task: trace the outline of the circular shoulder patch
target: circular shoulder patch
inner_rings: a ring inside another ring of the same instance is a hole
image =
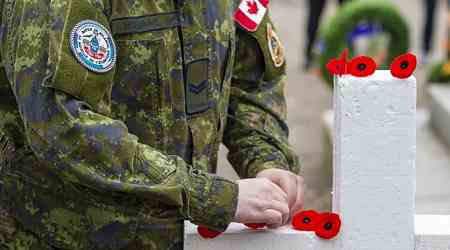
[[[102,25],[96,21],[88,20],[84,20],[75,25],[70,35],[70,44],[73,54],[80,63],[91,71],[99,73],[105,73],[112,69],[116,61],[117,51],[115,44],[109,31]]]

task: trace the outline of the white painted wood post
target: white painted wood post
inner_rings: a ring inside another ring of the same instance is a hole
[[[334,91],[335,118],[334,179],[333,210],[342,216],[342,232],[333,240],[321,240],[312,233],[299,232],[292,229],[289,225],[277,230],[254,231],[246,229],[243,225],[232,224],[225,234],[211,240],[204,240],[197,235],[196,226],[186,223],[185,250],[204,250],[208,249],[223,250],[389,250],[414,250],[414,204],[415,182],[415,157],[416,143],[415,139],[416,89],[416,81],[414,77],[404,80],[393,78],[388,71],[376,71],[374,75],[364,78],[344,76],[337,79]]]
[[[342,233],[339,238],[341,244],[339,249],[346,250],[407,250],[414,249],[414,217],[416,134],[416,81],[414,77],[404,80],[396,79],[387,71],[377,71],[367,78],[359,78],[346,75],[337,79],[334,90],[335,130],[333,162],[334,168],[334,183],[333,210],[340,214],[344,224]]]

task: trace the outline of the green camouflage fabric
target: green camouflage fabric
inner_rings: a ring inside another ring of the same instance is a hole
[[[96,249],[183,249],[184,220],[220,231],[225,230],[233,217],[237,206],[238,185],[215,175],[219,144],[224,143],[229,149],[228,159],[242,178],[254,177],[259,171],[270,168],[280,168],[299,173],[298,160],[288,142],[288,129],[286,125],[286,106],[283,92],[285,67],[274,67],[267,44],[266,25],[271,22],[267,14],[257,32],[247,33],[233,22],[233,15],[239,0],[150,1],[133,0],[0,0],[0,55],[2,63],[0,69],[0,250]],[[118,48],[118,57],[114,68],[107,73],[94,73],[77,62],[70,49],[70,31],[82,20],[93,20],[108,28]]]

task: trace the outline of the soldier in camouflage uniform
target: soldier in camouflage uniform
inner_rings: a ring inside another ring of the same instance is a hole
[[[250,12],[258,16],[257,27],[249,28],[236,23],[233,15],[243,2],[236,0],[52,0],[0,0],[0,67],[0,249],[21,250],[78,249],[183,249],[184,219],[223,232],[231,221],[271,223],[268,215],[257,217],[253,211],[244,207],[270,193],[274,202],[266,203],[264,209],[286,216],[282,206],[284,200],[292,213],[302,207],[301,177],[295,176],[299,171],[298,161],[289,144],[285,101],[283,93],[285,68],[283,49],[267,13],[257,13],[263,10],[262,0],[249,2]],[[241,178],[252,178],[235,182],[214,175],[216,170],[218,149],[222,142],[229,148],[228,158]],[[261,194],[269,187],[276,191]],[[275,227],[282,224],[271,221]]]

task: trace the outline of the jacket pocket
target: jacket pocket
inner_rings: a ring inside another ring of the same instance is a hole
[[[179,24],[178,17],[175,12],[153,13],[148,10],[138,16],[127,16],[130,12],[112,19],[110,23],[112,32],[118,47],[118,59],[112,94],[112,109],[114,117],[123,120],[126,124],[130,132],[138,136],[141,142],[160,150],[165,151],[169,131],[171,124],[170,118],[173,110],[172,95],[172,90],[169,79],[169,68],[173,62],[173,51],[169,50],[173,45],[173,40],[176,34],[174,30]]]
[[[162,57],[164,42],[163,38],[155,40],[117,40],[119,50],[117,68],[115,78],[115,84],[113,90],[113,100],[124,104],[131,105],[133,108],[142,109],[149,113],[156,114],[160,112],[162,107],[162,98],[161,94],[163,79],[163,74],[166,65]]]
[[[170,39],[172,33],[168,30],[179,25],[177,14],[172,12],[164,13],[150,14],[139,16],[133,16],[117,18],[111,20],[111,28],[118,47],[118,58],[116,74],[114,78],[113,97],[113,102],[125,104],[135,110],[141,110],[151,116],[156,116],[164,109],[170,108],[170,99],[166,96],[170,91],[168,84],[168,66],[167,39]]]
[[[155,38],[151,40],[141,39],[136,40],[127,35],[116,39],[118,47],[118,59],[112,92],[112,112],[115,117],[125,122],[131,133],[137,135],[143,143],[147,144],[159,149],[164,149],[167,127],[164,114],[171,111],[171,104],[167,93],[170,93],[170,86],[168,86],[167,63],[168,61],[165,50],[165,41],[163,36],[153,36],[156,34],[147,34]]]

